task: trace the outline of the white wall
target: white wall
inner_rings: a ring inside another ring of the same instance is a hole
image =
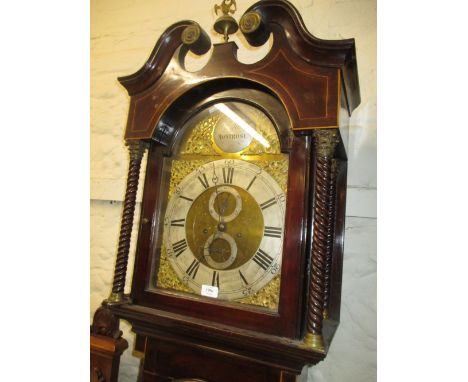
[[[309,380],[316,382],[370,382],[376,379],[376,141],[376,0],[295,0],[291,1],[299,10],[309,31],[317,37],[324,39],[356,38],[356,45],[362,102],[351,118],[349,150],[348,194],[341,323],[326,360],[309,371]],[[127,169],[128,157],[123,141],[129,98],[125,90],[117,81],[116,77],[134,73],[143,65],[160,35],[172,23],[189,18],[199,23],[207,31],[211,31],[215,17],[212,6],[221,1],[183,0],[171,2],[156,0],[91,0],[91,284],[90,319],[102,300],[107,298],[111,288]],[[126,323],[121,323],[125,338],[130,342],[130,349],[125,352],[121,361],[120,382],[136,381],[139,360],[131,355],[134,335]],[[253,62],[266,52],[246,47],[242,39],[234,38],[239,46],[239,59],[245,62]],[[255,1],[238,0],[238,17]],[[133,267],[135,234],[132,243],[127,289],[131,282],[131,271]],[[211,41],[222,42],[213,32]]]

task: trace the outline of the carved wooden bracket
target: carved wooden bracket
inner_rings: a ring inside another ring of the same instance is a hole
[[[115,339],[119,339],[122,335],[122,331],[119,330],[119,319],[113,315],[113,314],[104,303],[100,308],[97,309],[95,313],[93,318],[93,322],[90,328],[91,333],[108,337]]]
[[[122,331],[119,330],[119,319],[114,315],[104,303],[101,307],[96,310],[91,327],[90,348],[91,352],[90,369],[90,378],[91,382],[117,382],[120,358],[123,351],[128,348],[128,342],[122,338]]]
[[[91,339],[90,343],[91,347],[90,374],[90,382],[117,382],[121,355],[124,350],[128,348],[128,344],[126,340],[122,338],[117,340],[107,337],[91,334]]]

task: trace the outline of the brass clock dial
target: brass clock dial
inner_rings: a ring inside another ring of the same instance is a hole
[[[188,174],[177,186],[168,204],[164,221],[164,241],[169,261],[178,278],[196,293],[201,294],[204,285],[218,288],[216,297],[227,300],[233,300],[245,297],[257,292],[272,280],[281,268],[283,235],[284,231],[285,197],[283,190],[269,174],[253,163],[236,159],[222,159],[207,163]]]
[[[277,311],[280,291],[285,205],[289,164],[289,155],[281,152],[278,131],[270,118],[262,109],[243,102],[223,101],[208,106],[193,115],[181,128],[180,141],[175,145],[171,157],[164,158],[166,171],[163,181],[167,191],[167,200],[161,206],[161,240],[154,255],[151,281],[147,288],[169,293],[187,293],[218,298]],[[206,295],[207,288],[217,293]]]

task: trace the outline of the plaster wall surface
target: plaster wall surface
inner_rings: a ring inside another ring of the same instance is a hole
[[[325,361],[309,369],[309,382],[370,382],[376,380],[376,183],[376,4],[375,0],[293,0],[292,2],[300,12],[309,31],[318,38],[327,39],[355,38],[362,101],[350,120],[348,191],[341,323]],[[213,8],[215,1],[196,1],[180,0],[176,2],[153,0],[91,0],[91,271],[90,321],[94,312],[110,292],[116,253],[128,162],[128,155],[123,141],[129,98],[124,88],[119,85],[116,77],[133,73],[143,65],[162,32],[172,23],[185,19],[192,19],[208,31],[213,42],[220,41],[211,28],[215,18]],[[122,355],[119,382],[136,381],[139,361],[132,353],[134,335],[124,321],[121,326],[131,347]],[[268,52],[268,44],[258,49],[249,48],[241,36],[232,38],[239,47],[239,60],[253,63]],[[127,291],[131,282],[137,226],[140,204],[137,203],[127,283]],[[238,9],[236,16],[240,16],[254,1],[237,0]],[[192,57],[188,63],[193,69],[202,65],[205,58],[198,60]],[[141,188],[137,199],[141,200]]]

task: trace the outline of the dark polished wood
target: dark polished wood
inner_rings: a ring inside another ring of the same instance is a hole
[[[327,256],[331,249],[331,240],[328,236],[330,228],[330,206],[331,172],[332,162],[336,146],[339,141],[338,131],[334,130],[317,130],[314,134],[314,146],[316,150],[315,171],[314,208],[313,239],[311,253],[311,272],[309,286],[309,296],[306,328],[307,332],[306,340],[312,344],[314,343],[319,347],[324,348],[322,333],[324,314],[326,287],[325,288]]]
[[[305,346],[302,341],[294,341],[272,335],[268,335],[257,331],[242,330],[231,326],[216,324],[210,321],[197,319],[150,308],[133,305],[112,306],[113,311],[118,315],[127,318],[132,322],[133,330],[138,334],[137,339],[138,346],[136,350],[145,352],[145,370],[149,368],[153,372],[159,371],[157,350],[152,354],[148,352],[148,347],[151,341],[156,349],[159,343],[165,342],[173,345],[182,351],[187,347],[191,349],[190,354],[196,356],[199,352],[207,350],[212,354],[243,362],[251,362],[264,366],[268,369],[278,369],[294,375],[300,375],[305,364],[312,365],[324,359],[325,354]],[[330,322],[326,324],[328,335],[336,329],[336,323]],[[203,369],[211,370],[211,365],[207,359],[203,365]],[[210,378],[211,382],[225,381],[221,379]],[[203,377],[194,371],[191,377]],[[180,374],[173,374],[174,377],[184,377]],[[168,356],[177,357],[177,353]]]
[[[273,44],[269,53],[258,62],[246,65],[237,60],[237,46],[233,42],[215,44],[209,62],[198,72],[188,72],[183,64],[188,50],[200,54],[206,52],[210,44],[208,36],[196,22],[185,21],[174,24],[164,32],[144,66],[137,73],[118,79],[130,95],[130,106],[125,137],[132,147],[149,147],[137,246],[130,299],[123,297],[129,244],[141,156],[130,162],[129,177],[122,229],[113,287],[108,309],[117,317],[128,320],[137,336],[135,350],[144,354],[142,381],[200,380],[208,382],[253,381],[306,381],[307,367],[323,360],[339,324],[346,193],[346,137],[347,118],[360,102],[354,40],[330,41],[318,39],[307,31],[297,10],[288,1],[268,0],[253,4],[241,20],[241,29],[252,46],[259,46],[272,36]],[[262,110],[276,126],[282,152],[289,154],[289,165],[279,305],[277,313],[266,309],[156,288],[155,281],[168,185],[167,160],[177,151],[184,133],[182,129],[187,120],[204,108],[220,100],[245,102]],[[318,129],[337,135],[332,151],[325,155],[315,135]],[[308,334],[319,336],[320,344],[308,341]],[[331,171],[332,160],[336,163],[336,184]]]
[[[133,75],[119,78],[120,82],[128,91],[131,96],[129,113],[125,138],[130,139],[150,139],[154,136],[157,124],[164,114],[168,106],[187,92],[209,82],[225,79],[238,79],[261,86],[267,91],[271,92],[284,104],[290,119],[292,129],[307,132],[314,128],[338,128],[340,99],[340,80],[342,76],[350,113],[359,104],[360,100],[355,53],[354,39],[335,41],[316,39],[306,29],[296,9],[288,2],[275,0],[260,2],[250,9],[260,12],[273,37],[273,45],[266,57],[256,63],[244,64],[237,60],[237,45],[233,42],[214,45],[212,54],[207,64],[197,72],[189,72],[184,69],[184,60],[187,49],[178,50],[182,45],[182,34],[184,29],[197,23],[191,22],[183,22],[175,24],[167,29],[157,43],[145,65]]]
[[[113,315],[107,307],[103,304],[95,313],[91,327],[90,342],[90,378],[91,382],[117,382],[119,368],[120,358],[123,351],[128,348],[128,343],[125,339],[121,338],[122,333],[119,329],[119,319]]]
[[[328,314],[329,314],[329,319],[334,321],[339,322],[340,318],[341,297],[344,243],[346,204],[347,182],[347,161],[338,159],[337,164],[336,192],[335,209],[335,226],[333,242],[332,255],[330,288]]]
[[[122,303],[124,300],[124,291],[130,244],[134,215],[136,199],[136,195],[138,187],[141,163],[146,146],[144,142],[135,142],[128,142],[130,157],[125,198],[120,231],[117,258],[114,270],[114,274],[112,292],[108,300],[111,303]]]
[[[163,382],[176,380],[182,382],[196,381],[209,382],[219,381],[226,382],[297,382],[306,381],[307,370],[284,370],[276,364],[268,364],[249,357],[240,357],[236,354],[218,351],[218,349],[184,342],[168,341],[161,339],[147,338],[147,356],[144,367],[142,382]],[[155,362],[146,360],[157,360]]]
[[[124,338],[115,339],[108,337],[95,334],[91,334],[90,341],[91,352],[90,353],[90,382],[118,382],[118,375],[121,353],[128,348],[128,343]]]
[[[244,13],[257,12],[261,15],[262,22],[267,26],[265,28],[272,33],[277,38],[274,27],[279,24],[286,33],[287,43],[295,54],[313,65],[339,68],[341,73],[349,105],[349,114],[361,103],[360,95],[356,56],[355,45],[354,39],[332,40],[327,40],[319,39],[312,35],[307,29],[300,14],[292,4],[286,1],[276,0],[264,0],[254,4]],[[262,28],[252,34],[262,36]],[[258,45],[261,45],[260,41],[256,41]]]
[[[326,257],[324,284],[324,318],[328,318],[328,314],[330,291],[331,274],[332,264],[332,258],[334,242],[335,220],[336,192],[336,181],[338,166],[337,160],[332,160],[330,175],[330,179],[328,203],[328,221],[327,234]]]
[[[286,152],[290,151],[288,190],[286,203],[288,207],[286,213],[283,257],[281,290],[278,313],[273,313],[265,309],[246,306],[242,308],[239,305],[191,295],[181,295],[174,300],[174,294],[163,290],[148,291],[147,283],[155,266],[151,264],[151,255],[158,249],[159,241],[152,239],[155,231],[160,238],[162,228],[160,223],[162,218],[159,214],[164,205],[158,204],[164,191],[164,156],[168,149],[159,144],[152,144],[148,156],[148,165],[145,181],[139,238],[137,248],[131,297],[133,303],[149,307],[157,306],[173,312],[201,318],[209,318],[213,321],[253,330],[261,330],[269,333],[298,339],[301,335],[300,315],[302,301],[303,279],[305,260],[305,246],[310,238],[303,231],[303,226],[309,224],[303,217],[303,211],[307,211],[309,190],[308,181],[310,150],[310,137],[287,136],[288,120],[280,104],[267,94],[236,90],[220,94],[216,98],[210,97],[203,102],[196,102],[199,108],[230,93],[230,100],[249,100],[261,106],[283,130],[278,132],[282,140],[282,149]],[[176,130],[172,132],[174,138],[178,135]],[[276,106],[271,111],[268,107]]]

